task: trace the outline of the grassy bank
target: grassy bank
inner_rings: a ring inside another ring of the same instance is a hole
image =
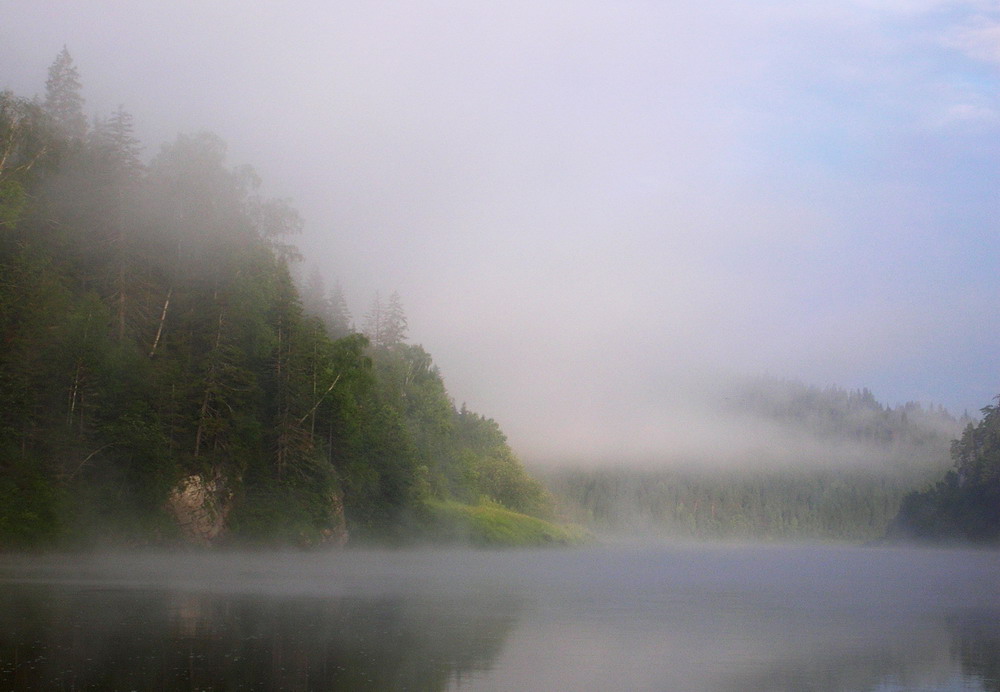
[[[522,547],[556,545],[573,545],[585,543],[591,537],[585,530],[577,526],[556,524],[506,509],[498,505],[487,502],[474,506],[451,501],[434,501],[427,506],[426,526],[427,534],[436,541],[466,543],[481,547]]]

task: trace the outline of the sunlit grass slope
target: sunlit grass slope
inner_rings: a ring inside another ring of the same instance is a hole
[[[477,505],[469,505],[451,501],[433,501],[427,506],[430,534],[437,541],[467,543],[482,547],[521,547],[555,545],[574,545],[586,542],[590,535],[580,527],[569,525],[560,525],[506,509],[494,503],[484,502]]]

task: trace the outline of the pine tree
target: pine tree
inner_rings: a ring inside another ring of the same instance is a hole
[[[377,293],[365,318],[364,333],[368,338],[373,348],[380,349],[391,349],[403,343],[407,336],[407,319],[398,292],[393,292],[387,304],[383,303],[379,294]]]
[[[43,107],[53,120],[60,134],[71,140],[82,140],[86,134],[87,124],[83,111],[84,100],[81,94],[81,86],[78,72],[65,45],[49,68]]]
[[[380,340],[383,346],[387,348],[392,348],[403,343],[407,336],[407,319],[398,292],[393,292],[385,309],[383,324],[383,331]]]
[[[328,302],[330,310],[330,320],[326,325],[329,335],[334,339],[346,337],[354,331],[352,324],[352,320],[341,285],[338,281],[329,293]]]
[[[143,168],[140,156],[142,148],[139,141],[134,134],[133,116],[120,105],[110,117],[96,123],[92,133],[93,143],[98,152],[109,158],[120,172],[129,176],[136,176]]]
[[[303,282],[299,292],[301,300],[303,313],[311,317],[317,318],[331,337],[336,339],[347,333],[334,335],[334,327],[337,320],[335,309],[333,294],[326,291],[325,282],[319,268],[315,265],[311,268],[308,278]]]
[[[368,339],[372,347],[377,349],[385,346],[383,341],[385,316],[386,309],[381,300],[380,294],[377,291],[365,317],[363,332]]]
[[[138,193],[144,182],[144,167],[138,156],[142,147],[134,135],[132,116],[121,105],[109,118],[95,122],[88,139],[85,169],[92,188],[91,197],[100,202],[103,213],[94,235],[105,262],[108,275],[104,282],[104,292],[114,314],[114,328],[119,342],[123,342],[128,334],[134,337],[147,329],[157,308],[159,289],[156,285],[150,252],[142,246]]]

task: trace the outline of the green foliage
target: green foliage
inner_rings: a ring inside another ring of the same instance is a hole
[[[68,495],[61,512],[62,530],[56,538],[59,544],[75,547],[100,547],[139,546],[179,542],[181,538],[179,529],[162,505],[166,495],[154,484],[147,485],[123,465],[118,465],[114,456],[109,455],[65,486]]]
[[[6,226],[11,227],[15,224],[22,214],[27,204],[27,195],[21,183],[16,180],[0,180],[0,227]]]
[[[441,500],[453,498],[470,504],[485,498],[512,510],[545,518],[551,516],[551,500],[540,484],[528,475],[511,449],[497,423],[467,410],[464,406],[458,412],[449,398],[442,379],[429,354],[419,346],[397,344],[389,348],[373,348],[373,358],[378,379],[380,400],[398,413],[413,444],[419,467],[426,468],[428,489],[431,495]]]
[[[28,207],[29,193],[36,185],[39,168],[44,168],[46,159],[52,148],[52,122],[37,104],[18,97],[8,91],[1,91],[0,96],[0,230],[8,230],[14,227]]]
[[[235,507],[230,518],[231,542],[237,544],[262,544],[276,546],[291,546],[308,547],[323,544],[343,528],[343,518],[334,511],[339,505],[335,499],[337,491],[334,484],[297,485],[296,486],[259,484],[248,488]]]
[[[490,502],[483,502],[475,506],[449,501],[431,503],[427,510],[425,534],[439,541],[469,544],[481,547],[525,547],[580,544],[589,540],[589,535],[578,527],[557,525],[541,519],[512,511]]]
[[[960,437],[952,442],[951,455],[954,466],[943,479],[927,490],[911,493],[905,497],[899,512],[889,529],[890,537],[994,543],[1000,541],[1000,407],[991,405],[982,409],[983,418],[977,425],[969,424]]]
[[[405,343],[407,322],[398,293],[379,309],[373,341],[348,332],[349,317],[340,287],[327,299],[317,280],[304,306],[287,265],[299,256],[287,239],[303,227],[298,213],[287,201],[262,198],[253,169],[227,166],[225,142],[210,133],[179,136],[143,166],[130,115],[121,108],[87,132],[78,73],[65,49],[50,69],[43,106],[0,92],[0,431],[0,546],[59,540],[145,542],[179,540],[181,532],[167,510],[183,478],[215,478],[232,498],[226,514],[231,541],[314,544],[341,534],[345,520],[355,535],[392,535],[433,499],[488,500],[543,516],[549,508],[543,490],[525,474],[494,423],[455,409],[429,353]]]
[[[782,540],[813,539],[865,541],[880,537],[914,481],[870,471],[829,470],[716,472],[688,470],[632,470],[620,468],[588,471],[576,470],[551,473],[546,479],[563,511],[573,519],[600,532],[661,535],[681,538]]]
[[[508,445],[505,436],[496,422],[467,410],[463,407],[455,418],[456,437],[460,451],[462,477],[466,484],[467,492],[475,498],[485,497],[511,510],[548,519],[552,514],[551,499],[541,484],[528,475]]]
[[[22,549],[50,543],[58,536],[63,528],[62,517],[63,490],[51,483],[41,470],[40,465],[22,457],[14,450],[4,447],[0,452],[0,549]]]

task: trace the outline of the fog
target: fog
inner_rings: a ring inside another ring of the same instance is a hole
[[[830,690],[884,689],[995,690],[1000,634],[997,574],[1000,557],[995,551],[882,549],[830,546],[660,545],[592,547],[569,551],[353,551],[325,553],[197,554],[135,553],[93,555],[2,556],[0,563],[1,680],[7,690],[64,687],[131,689],[355,689],[488,690],[503,689]]]
[[[810,448],[814,440],[790,441],[778,430],[720,417],[715,403],[733,377],[766,373],[822,386],[869,387],[882,402],[933,401],[959,413],[986,405],[997,392],[995,287],[1000,209],[1000,8],[982,0],[661,3],[655,2],[371,3],[19,2],[8,3],[0,30],[0,85],[26,97],[43,92],[47,67],[66,44],[80,72],[89,115],[107,115],[121,104],[132,113],[148,159],[180,132],[214,131],[229,143],[230,164],[253,164],[270,195],[289,198],[307,221],[298,245],[331,286],[340,281],[359,327],[374,293],[400,292],[409,319],[410,339],[432,353],[456,402],[496,419],[528,462],[752,457],[762,445]]]

